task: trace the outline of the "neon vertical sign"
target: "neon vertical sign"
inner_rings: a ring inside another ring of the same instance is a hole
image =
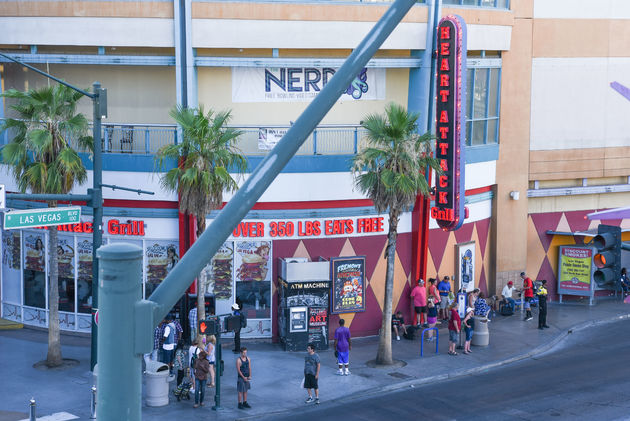
[[[465,139],[466,73],[466,28],[464,20],[456,15],[448,15],[439,22],[437,33],[437,52],[436,143],[436,157],[439,161],[443,173],[437,177],[435,189],[435,203],[431,211],[431,215],[443,230],[455,230],[461,227],[464,219],[465,169],[464,149]]]

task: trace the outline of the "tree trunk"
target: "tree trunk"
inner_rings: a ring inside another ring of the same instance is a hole
[[[57,251],[58,243],[58,233],[56,225],[49,228],[49,244],[48,248],[49,252],[49,293],[48,304],[49,308],[48,323],[48,351],[46,361],[47,367],[56,367],[62,365],[62,359],[60,339],[59,312],[58,313],[59,303],[58,276],[58,255]],[[55,207],[53,204],[48,206]]]
[[[382,323],[376,360],[376,363],[380,365],[389,365],[393,364],[392,351],[391,324],[394,274],[395,256],[397,236],[397,226],[399,218],[399,212],[395,210],[390,210],[389,221],[388,243],[386,252],[387,262],[384,297]]]
[[[205,319],[205,292],[206,286],[205,281],[198,276],[197,289],[197,313],[198,321]],[[205,218],[205,214],[200,216],[196,216],[197,224],[197,229],[196,233],[198,239],[205,230],[206,226]]]

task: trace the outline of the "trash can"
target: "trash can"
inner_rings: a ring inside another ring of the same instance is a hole
[[[156,407],[168,405],[169,401],[169,381],[173,381],[173,377],[169,379],[169,370],[168,365],[160,362],[152,361],[148,361],[146,367],[145,373],[146,396],[146,402],[147,406]]]
[[[489,333],[488,324],[489,320],[485,317],[481,316],[474,316],[475,321],[474,324],[474,334],[471,341],[471,345],[478,346],[489,346]]]

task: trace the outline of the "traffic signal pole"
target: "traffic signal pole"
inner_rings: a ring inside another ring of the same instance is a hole
[[[231,233],[233,229],[246,215],[357,75],[364,67],[417,0],[396,0],[296,121],[274,148],[256,168],[230,201],[147,300],[140,300],[140,252],[131,249],[129,244],[110,244],[98,250],[97,255],[101,260],[99,271],[100,328],[98,346],[100,358],[99,362],[97,418],[101,421],[121,421],[126,420],[141,421],[141,393],[137,393],[137,385],[141,384],[141,356],[152,349],[153,328],[169,311]],[[113,329],[115,323],[120,323],[122,331]]]

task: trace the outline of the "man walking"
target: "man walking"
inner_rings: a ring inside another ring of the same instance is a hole
[[[445,276],[442,281],[438,285],[438,289],[440,296],[439,318],[443,320],[448,320],[448,315],[447,311],[448,303],[448,297],[451,290],[450,279],[448,276]]]
[[[334,336],[334,349],[336,350],[338,363],[338,375],[349,375],[349,350],[351,350],[351,337],[349,329],[345,325],[345,319],[339,319],[339,326],[336,330]],[[345,370],[343,369],[345,365]]]
[[[315,402],[315,404],[319,404],[318,379],[321,365],[319,356],[315,352],[315,347],[313,343],[309,343],[307,346],[307,354],[305,357],[304,376],[304,388],[307,389],[308,397],[305,402],[308,403]],[[311,389],[314,389],[315,399],[313,399]]]
[[[542,284],[537,293],[538,297],[539,307],[539,312],[538,329],[542,330],[549,327],[546,322],[547,312],[547,299],[548,293],[546,287],[547,280],[542,280],[541,283]]]
[[[534,297],[533,288],[533,283],[531,279],[526,276],[525,272],[521,272],[520,276],[523,280],[523,287],[524,307],[526,311],[526,315],[523,321],[528,321],[533,319],[531,311],[531,301]]]
[[[413,300],[414,308],[416,316],[416,324],[419,329],[424,322],[424,318],[427,310],[426,306],[427,304],[427,293],[423,279],[418,279],[418,284],[412,289],[411,296]]]

